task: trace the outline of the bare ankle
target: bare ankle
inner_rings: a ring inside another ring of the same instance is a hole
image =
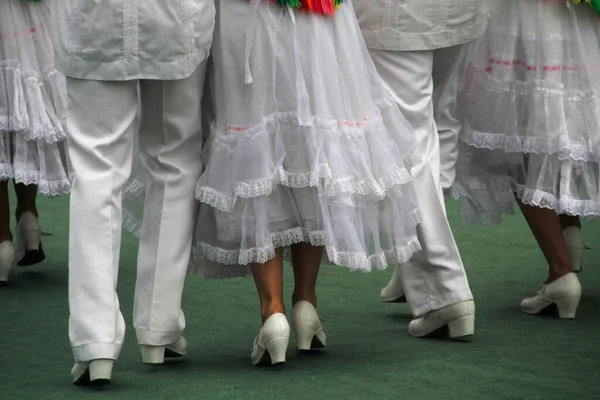
[[[313,305],[316,309],[317,303],[317,298],[316,293],[298,293],[294,292],[292,296],[292,304],[293,306],[297,304],[298,302],[302,301],[306,301]]]
[[[548,276],[548,277],[545,283],[550,283],[555,281],[568,274],[569,273],[573,272],[571,268],[569,266],[568,268],[564,268],[552,270],[549,271]]]
[[[273,303],[269,304],[263,305],[261,307],[261,318],[263,323],[271,316],[274,314],[279,313],[285,314],[285,308],[283,304],[281,303]]]
[[[30,212],[37,218],[39,217],[37,209],[34,205],[33,207],[17,207],[17,208],[15,212],[15,217],[18,222],[24,212]]]

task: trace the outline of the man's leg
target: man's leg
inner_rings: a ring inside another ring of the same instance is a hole
[[[406,298],[415,316],[423,316],[433,311],[441,309],[472,298],[464,268],[446,216],[439,174],[440,164],[439,145],[436,125],[433,116],[433,52],[396,52],[372,50],[371,54],[380,75],[400,105],[401,110],[415,130],[423,162],[412,169],[415,190],[423,213],[423,219],[417,230],[423,251],[415,255],[409,262],[399,265],[395,273],[399,273],[402,279]],[[412,334],[420,334],[413,330]]]
[[[433,72],[433,92],[434,118],[439,136],[440,150],[440,176],[442,189],[449,189],[455,181],[455,168],[458,156],[458,137],[462,128],[461,122],[456,118],[457,94],[464,77],[468,61],[470,45],[464,44],[434,51]]]
[[[67,120],[69,154],[76,177],[72,189],[70,201],[69,268],[70,338],[76,363],[85,364],[93,360],[117,360],[124,340],[125,324],[119,308],[119,302],[116,291],[121,240],[121,208],[122,188],[130,173],[132,148],[134,137],[134,121],[137,109],[137,82],[104,82],[72,79],[68,78],[69,109]],[[72,371],[75,378],[84,371]]]
[[[138,274],[135,293],[134,320],[138,341],[142,347],[143,362],[162,363],[166,348],[183,356],[186,352],[186,346],[182,334],[185,327],[185,320],[181,307],[182,294],[191,251],[191,246],[196,214],[195,186],[203,168],[202,161],[201,104],[206,67],[206,61],[189,78],[173,81],[142,81],[140,85],[142,101],[142,122],[139,134],[140,154],[149,178],[146,189],[143,222],[138,259]]]

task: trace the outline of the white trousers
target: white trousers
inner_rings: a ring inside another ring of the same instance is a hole
[[[181,307],[182,292],[190,255],[196,204],[194,193],[196,183],[202,171],[201,100],[206,68],[206,61],[189,78],[173,81],[147,80],[118,82],[68,79],[69,110],[67,119],[69,152],[76,177],[72,190],[70,204],[69,273],[70,335],[75,361],[84,362],[100,358],[117,360],[124,340],[125,326],[116,292],[122,231],[122,201],[123,187],[131,172],[133,147],[138,125],[136,117],[141,104],[141,123],[138,137],[142,161],[149,175],[138,258],[134,306],[134,324],[139,344],[162,345],[174,343],[180,338],[185,327],[185,320]]]
[[[397,270],[402,278],[405,294],[414,315],[418,316],[472,297],[465,271],[451,229],[447,220],[440,175],[440,138],[442,142],[442,152],[447,153],[444,157],[450,184],[453,179],[453,172],[457,151],[457,138],[461,125],[452,115],[458,86],[466,65],[467,46],[460,46],[451,48],[429,51],[412,52],[371,50],[371,55],[381,77],[392,94],[398,102],[404,115],[415,130],[423,162],[413,168],[414,186],[424,219],[417,229],[423,251],[416,254],[409,262],[399,265]]]

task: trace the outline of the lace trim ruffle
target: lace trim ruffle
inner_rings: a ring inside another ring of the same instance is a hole
[[[600,216],[600,203],[592,200],[583,200],[577,199],[564,195],[558,196],[548,192],[537,189],[533,189],[521,184],[517,184],[512,178],[506,177],[507,189],[497,189],[493,190],[493,196],[496,200],[494,204],[494,208],[478,212],[476,208],[469,203],[478,203],[476,196],[472,196],[460,183],[456,183],[451,187],[450,193],[452,197],[459,200],[466,199],[467,201],[463,203],[461,211],[463,223],[467,224],[482,223],[500,223],[502,214],[514,215],[514,202],[515,196],[524,203],[536,207],[554,210],[558,213],[563,214],[586,217],[596,217]]]
[[[226,250],[203,243],[197,243],[194,249],[194,257],[204,258],[222,265],[248,265],[256,263],[262,264],[275,257],[275,249],[285,247],[304,242],[312,245],[325,247],[327,256],[330,262],[334,264],[347,267],[352,270],[359,270],[367,272],[384,269],[390,264],[406,262],[414,254],[422,249],[416,236],[408,239],[406,246],[389,249],[381,253],[370,255],[363,253],[353,253],[340,251],[333,246],[327,244],[325,231],[309,231],[304,228],[294,228],[286,231],[271,234],[272,244],[264,247],[241,250]]]
[[[26,140],[43,141],[50,143],[62,142],[66,137],[65,127],[66,109],[66,86],[63,75],[56,71],[53,66],[47,66],[39,73],[35,71],[25,70],[17,60],[1,60],[0,65],[0,78],[4,83],[0,87],[4,86],[7,96],[4,101],[0,103],[0,132],[13,132],[24,135]]]
[[[584,217],[591,216],[600,216],[600,203],[592,200],[582,200],[573,198],[565,195],[557,196],[553,194],[536,189],[529,188],[523,185],[514,184],[517,197],[524,203],[530,205],[554,210],[561,214],[575,215]]]
[[[196,189],[196,199],[224,212],[232,212],[237,198],[252,198],[270,195],[278,184],[293,188],[318,187],[322,179],[326,197],[333,197],[343,193],[348,193],[359,196],[370,196],[378,200],[383,199],[390,188],[412,182],[410,168],[422,161],[419,153],[414,149],[409,154],[405,155],[402,166],[394,165],[379,178],[369,177],[358,179],[354,177],[334,177],[329,165],[321,164],[313,171],[297,173],[288,172],[281,166],[275,168],[270,177],[249,182],[235,182],[231,193],[225,193],[210,187],[199,184]],[[324,134],[330,133],[339,134],[342,138],[353,139],[363,138],[367,135],[386,130],[380,110],[392,107],[397,104],[391,96],[376,101],[377,109],[374,116],[365,115],[361,121],[345,121],[327,120],[314,115],[309,125]],[[260,123],[252,127],[237,126],[213,127],[211,141],[229,146],[235,145],[239,140],[263,133],[273,132],[280,123],[301,126],[301,118],[297,112],[278,112],[270,116],[264,117]],[[143,185],[136,183],[130,189],[134,191],[140,190]]]
[[[566,160],[590,162],[595,161],[600,159],[600,154],[596,154],[585,144],[575,142],[566,136],[562,136],[550,138],[536,137],[524,137],[513,135],[483,132],[474,130],[465,122],[463,126],[463,131],[461,134],[461,141],[472,147],[480,149],[497,150],[502,150],[508,153],[543,154],[550,155],[558,153],[558,158],[562,161]]]
[[[44,195],[53,197],[54,196],[66,195],[70,193],[73,180],[73,176],[64,179],[52,180],[48,180],[42,177],[38,171],[14,171],[13,165],[7,164],[0,164],[0,181],[13,180],[17,183],[21,183],[25,185],[37,185],[40,193]]]
[[[373,177],[363,179],[345,178],[333,178],[330,167],[326,165],[321,165],[316,172],[296,173],[289,173],[282,167],[277,167],[273,173],[273,176],[264,180],[251,182],[238,182],[235,186],[234,195],[227,194],[206,186],[196,186],[196,197],[199,201],[223,212],[232,212],[238,197],[245,199],[271,195],[277,184],[293,188],[317,187],[323,179],[323,185],[326,196],[333,197],[346,193],[361,196],[371,196],[376,202],[385,198],[387,191],[396,186],[407,184],[412,181],[412,176],[406,169],[395,166],[388,171],[385,175],[377,179]],[[137,185],[133,185],[132,190],[141,190]]]

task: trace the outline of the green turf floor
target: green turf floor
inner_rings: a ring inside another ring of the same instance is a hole
[[[411,314],[405,305],[390,305],[379,303],[379,290],[387,281],[392,271],[370,274],[350,273],[339,267],[324,267],[319,284],[320,310],[324,317],[329,347],[321,354],[301,355],[290,349],[287,364],[281,368],[252,368],[249,356],[253,339],[259,327],[257,302],[252,280],[210,281],[197,277],[188,278],[184,303],[188,323],[189,357],[183,361],[155,367],[141,364],[131,322],[137,239],[128,234],[124,234],[119,289],[122,309],[128,323],[126,343],[114,371],[114,382],[100,390],[72,386],[69,373],[72,362],[67,333],[68,321],[67,287],[68,199],[39,200],[42,228],[54,234],[44,240],[48,259],[43,265],[15,271],[8,286],[0,288],[0,399],[84,399],[88,398],[133,399],[303,399],[392,399],[396,400],[429,399],[600,399],[600,250],[600,223],[585,224],[586,240],[593,250],[587,252],[582,280],[584,295],[576,321],[562,321],[555,318],[525,316],[518,311],[520,298],[534,292],[545,275],[544,261],[521,217],[516,215],[493,227],[465,228],[460,225],[457,203],[449,203],[449,212],[477,302],[476,335],[470,343],[457,343],[444,340],[411,338],[406,331]],[[291,283],[291,273],[286,278],[288,296]]]

